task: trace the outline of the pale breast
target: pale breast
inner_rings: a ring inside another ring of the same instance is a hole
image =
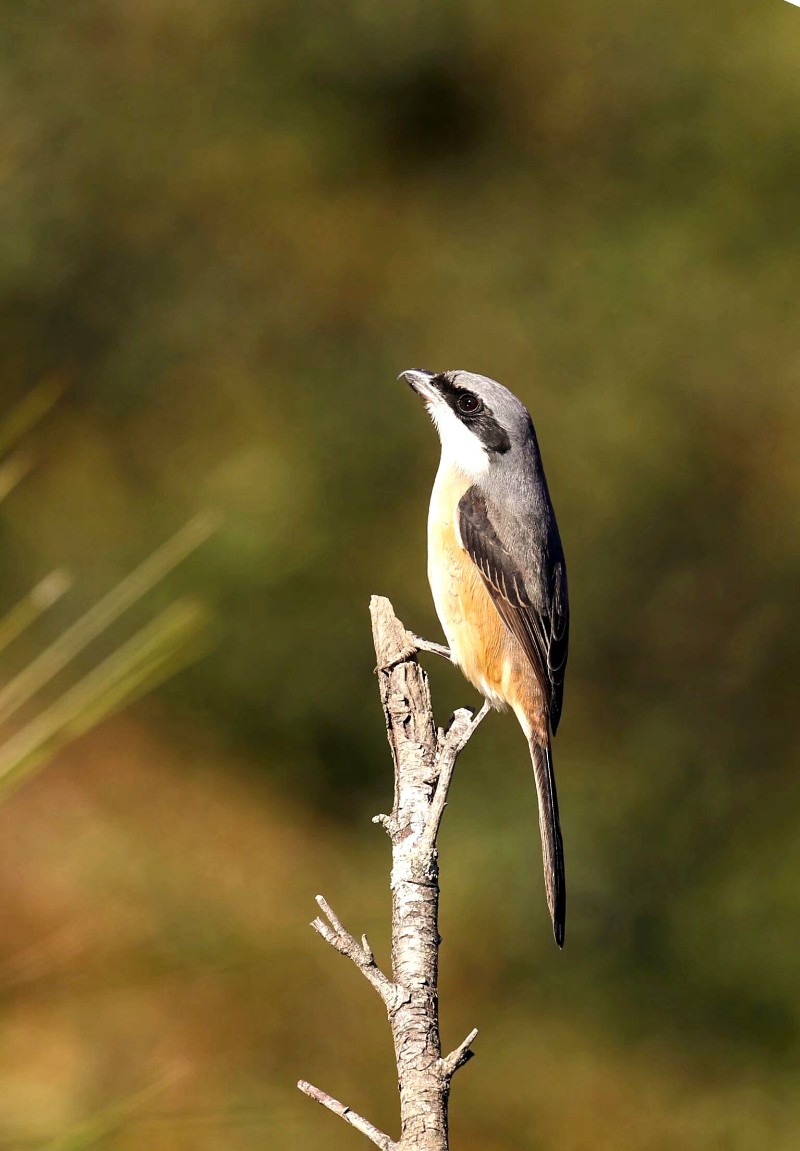
[[[520,665],[521,649],[499,616],[477,568],[461,545],[457,528],[458,502],[471,482],[452,470],[440,468],[432,493],[428,523],[428,574],[435,606],[454,659],[470,682],[497,707],[514,703],[514,684],[519,683],[520,673],[528,680],[527,670]]]

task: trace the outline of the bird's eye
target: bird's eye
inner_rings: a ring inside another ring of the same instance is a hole
[[[483,406],[482,401],[476,396],[469,392],[462,392],[457,399],[457,406],[459,411],[464,414],[474,414],[482,410]]]

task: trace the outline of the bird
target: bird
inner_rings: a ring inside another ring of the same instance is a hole
[[[509,389],[489,377],[461,370],[438,372],[412,368],[399,374],[423,400],[441,441],[441,459],[432,490],[428,519],[428,576],[435,608],[448,642],[450,657],[493,710],[512,709],[528,742],[536,785],[546,898],[556,944],[563,948],[566,923],[566,891],[564,857],[551,745],[561,718],[569,634],[569,614],[566,563],[534,426],[527,408]]]

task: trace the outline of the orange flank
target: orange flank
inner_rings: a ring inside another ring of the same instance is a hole
[[[492,601],[480,571],[461,545],[457,527],[459,502],[471,481],[453,469],[442,468],[437,475],[432,493],[428,526],[429,564],[428,573],[436,609],[454,660],[465,676],[496,709],[512,708],[526,735],[543,745],[547,743],[547,721],[541,690],[533,670],[520,644],[506,626]]]

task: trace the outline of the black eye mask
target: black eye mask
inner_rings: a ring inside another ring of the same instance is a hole
[[[468,390],[458,386],[445,374],[439,374],[431,382],[459,420],[477,436],[487,451],[502,454],[510,450],[511,444],[508,434],[495,417],[491,409],[476,395]],[[479,403],[474,411],[466,411],[461,407],[464,397],[472,397]]]

